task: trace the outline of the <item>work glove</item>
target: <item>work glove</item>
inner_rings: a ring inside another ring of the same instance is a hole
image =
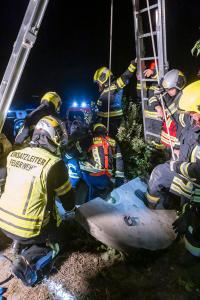
[[[116,177],[115,180],[115,187],[119,187],[124,184],[125,181],[124,178],[120,177]]]
[[[181,236],[185,234],[187,230],[189,225],[190,225],[191,215],[191,207],[189,203],[187,204],[186,204],[184,213],[177,218],[172,224],[173,229],[177,235],[178,234],[181,235]]]

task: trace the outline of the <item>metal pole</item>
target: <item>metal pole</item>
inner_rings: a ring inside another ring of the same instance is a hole
[[[44,14],[49,0],[30,0],[21,26],[16,40],[14,44],[12,53],[11,55],[5,72],[0,86],[0,133],[2,129],[6,118],[6,116],[12,101],[24,68],[29,55],[31,49],[35,43],[38,31]]]
[[[109,69],[111,72],[112,62],[112,40],[113,24],[113,0],[111,0],[111,4],[110,21],[110,41],[109,58]],[[111,93],[110,89],[111,83],[111,75],[109,78],[109,85],[108,102],[108,109],[107,126],[107,131],[109,134],[110,121],[109,123],[110,113],[110,99]]]

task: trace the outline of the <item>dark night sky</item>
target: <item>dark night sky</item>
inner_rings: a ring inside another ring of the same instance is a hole
[[[97,97],[97,91],[92,79],[95,70],[104,65],[108,65],[109,53],[109,36],[110,0],[100,0],[70,1],[70,8],[67,0],[50,0],[35,44],[31,52],[16,93],[12,106],[22,108],[26,105],[39,105],[39,98],[32,98],[32,94],[40,96],[48,90],[54,90],[58,92],[66,103],[75,98],[85,98],[91,99]],[[167,41],[168,59],[171,68],[180,68],[187,76],[190,82],[194,78],[200,63],[200,58],[193,58],[189,52],[194,42],[200,36],[200,4],[198,0],[166,0]],[[134,43],[134,26],[132,14],[132,0],[114,0],[113,46],[112,69],[114,74],[118,75],[125,70],[131,59],[135,56]],[[0,42],[1,46],[0,57],[0,75],[2,79],[9,58],[29,0],[15,0],[13,1],[5,1],[1,6],[0,31]],[[134,80],[125,92],[129,93],[134,87]]]

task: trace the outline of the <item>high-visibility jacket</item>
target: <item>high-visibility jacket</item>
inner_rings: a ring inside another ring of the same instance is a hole
[[[129,80],[132,76],[136,68],[135,64],[131,63],[128,68],[120,77],[115,80],[112,81],[110,87],[110,106],[109,117],[123,116],[122,106],[122,103],[123,89],[129,82]],[[104,89],[100,95],[99,99],[97,101],[97,106],[98,110],[97,115],[100,117],[108,118],[108,104],[109,90],[109,86],[110,85],[106,84]]]
[[[200,185],[200,128],[199,128],[192,125],[185,127],[182,131],[180,138],[180,153],[179,160],[174,164],[173,169],[178,173],[174,178],[170,188],[172,192],[178,195],[181,195],[189,199],[194,202],[200,203],[200,187],[196,185]]]
[[[163,101],[165,106],[165,110],[167,122],[163,121],[162,129],[161,134],[161,141],[166,147],[170,147],[170,141],[171,139],[172,146],[175,148],[179,148],[180,145],[179,138],[181,131],[186,125],[188,120],[188,116],[184,114],[181,114],[177,112],[177,103],[179,95],[175,96],[176,97],[171,97],[167,94],[163,96]],[[149,99],[149,103],[150,111],[146,111],[151,115],[152,118],[158,119],[155,109],[156,106],[161,106],[161,102],[160,101],[159,96],[154,96]],[[158,127],[160,127],[160,123],[158,121]],[[167,126],[169,130],[169,135],[168,133]]]
[[[60,225],[61,219],[55,207],[49,204],[47,192],[47,179],[51,168],[61,160],[59,157],[55,156],[45,149],[27,147],[22,150],[14,151],[9,154],[7,160],[7,175],[4,193],[0,199],[0,227],[7,232],[8,232],[15,236],[28,239],[39,235],[41,231],[49,222],[53,213],[58,227]],[[59,196],[63,195],[72,188],[69,182],[59,187],[57,190]]]
[[[114,139],[110,138],[109,136],[103,137],[104,136],[100,136],[98,137],[94,137],[93,140],[93,144],[89,147],[88,152],[88,157],[87,161],[81,162],[80,163],[80,168],[85,171],[89,172],[94,176],[103,175],[105,174],[110,177],[110,176],[115,175],[115,177],[120,177],[124,178],[124,166],[122,157],[119,146]]]
[[[200,203],[200,127],[195,127],[191,124],[184,128],[180,136],[180,152],[179,161],[175,162],[173,168],[177,173],[174,177],[170,189],[171,191],[179,196],[182,196],[188,199],[192,205],[196,205],[196,209],[193,212],[191,219],[186,232],[184,236],[185,247],[192,255],[200,257],[200,237],[199,233],[200,223],[199,217]],[[197,228],[199,232],[195,232]],[[184,205],[183,212],[184,212],[185,207]]]

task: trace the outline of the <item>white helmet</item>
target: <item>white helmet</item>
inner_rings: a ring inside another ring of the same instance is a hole
[[[186,79],[183,73],[180,71],[176,69],[172,69],[164,75],[164,76],[161,80],[161,86],[166,90],[173,88],[176,88],[178,90],[182,90],[184,87],[186,83]]]
[[[59,123],[54,117],[50,116],[44,116],[36,125],[33,134],[31,143],[32,145],[36,145],[43,148],[47,148],[49,150],[54,153],[58,153],[58,150],[60,150],[62,140],[63,136],[63,131],[60,124]]]

